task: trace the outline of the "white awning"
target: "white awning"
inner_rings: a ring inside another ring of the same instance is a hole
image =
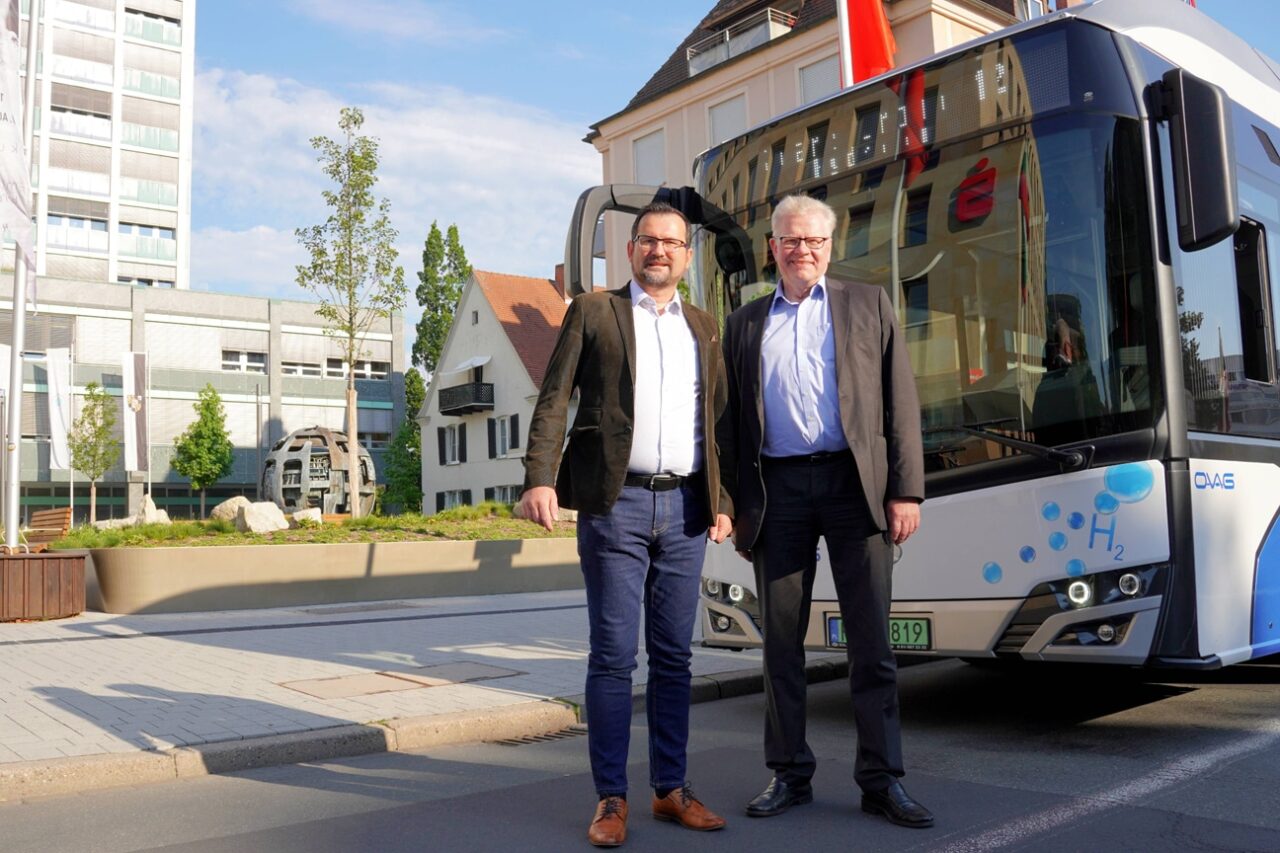
[[[476,356],[459,363],[448,370],[442,371],[445,373],[457,373],[484,366],[491,360],[491,356],[487,355]]]

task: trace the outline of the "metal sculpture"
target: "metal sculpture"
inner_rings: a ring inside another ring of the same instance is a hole
[[[296,430],[275,444],[264,463],[261,482],[263,499],[273,501],[286,513],[319,507],[324,514],[350,513],[347,458],[349,443],[345,432],[318,426]],[[358,488],[360,516],[372,513],[375,499],[376,474],[372,457],[362,445],[357,447],[361,480]]]

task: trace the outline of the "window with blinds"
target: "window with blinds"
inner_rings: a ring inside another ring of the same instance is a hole
[[[745,93],[713,106],[709,107],[710,144],[715,145],[743,133],[747,128],[747,108]]]
[[[801,104],[809,104],[840,90],[840,76],[838,54],[827,58],[800,68],[799,72]]]
[[[660,186],[666,182],[665,157],[665,132],[660,129],[633,141],[633,149],[635,184]]]

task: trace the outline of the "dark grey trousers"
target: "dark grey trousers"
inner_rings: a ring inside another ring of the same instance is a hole
[[[864,791],[882,790],[903,775],[896,661],[889,643],[888,620],[890,607],[893,546],[871,517],[851,454],[841,454],[814,461],[802,459],[766,459],[761,462],[768,504],[752,554],[763,617],[766,711],[765,740],[766,765],[781,779],[790,783],[806,783],[817,768],[814,756],[806,741],[806,690],[804,640],[808,627],[819,537],[825,537],[848,645],[849,679],[858,738],[854,780]]]

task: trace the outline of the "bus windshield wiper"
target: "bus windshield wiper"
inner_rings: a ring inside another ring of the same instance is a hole
[[[965,424],[942,425],[922,430],[926,434],[952,432],[960,432],[979,437],[1020,451],[1026,454],[1049,460],[1059,465],[1065,470],[1074,470],[1088,467],[1091,461],[1094,449],[1091,445],[1083,448],[1059,449],[1020,439],[987,429],[988,426],[1013,420],[1013,417]]]

